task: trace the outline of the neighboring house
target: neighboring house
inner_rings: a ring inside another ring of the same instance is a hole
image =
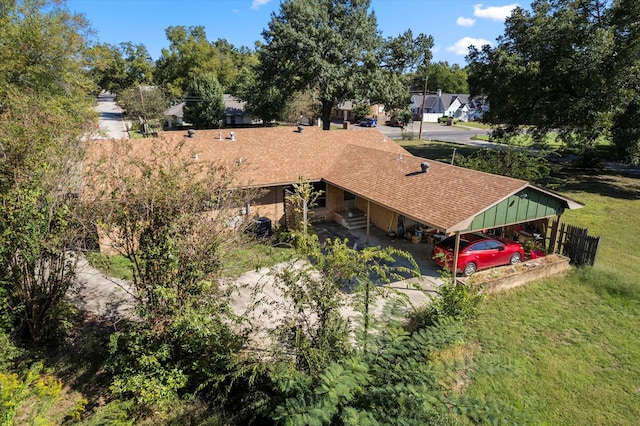
[[[346,122],[355,122],[356,118],[353,111],[356,102],[350,101],[346,101],[341,103],[331,110],[331,120]],[[374,104],[369,106],[370,110],[367,116],[372,118],[376,118],[379,123],[388,120],[389,118],[386,114],[384,104]]]
[[[223,94],[223,102],[225,106],[225,114],[224,123],[228,126],[242,125],[261,124],[261,120],[254,119],[246,110],[246,103],[229,94]],[[184,120],[184,102],[172,106],[164,113],[167,118],[167,126],[170,130],[174,126],[181,126],[185,125]]]
[[[223,100],[225,107],[225,124],[229,126],[242,125],[261,124],[262,120],[254,119],[246,110],[246,102],[240,100],[229,94],[223,94]]]
[[[535,223],[538,229],[547,229],[549,217],[559,218],[565,210],[583,207],[580,203],[517,179],[480,172],[414,156],[375,129],[364,129],[356,131],[324,131],[315,127],[275,127],[271,128],[240,128],[229,131],[208,130],[197,131],[190,138],[185,131],[164,132],[161,143],[153,139],[134,140],[128,155],[146,158],[151,151],[163,149],[173,153],[180,144],[199,160],[240,166],[237,185],[262,188],[266,191],[261,198],[253,201],[243,213],[257,217],[269,217],[274,223],[287,221],[285,194],[300,177],[307,179],[324,192],[314,211],[317,220],[338,222],[347,227],[367,227],[367,239],[370,227],[374,226],[388,232],[397,232],[401,226],[407,230],[418,224],[448,234],[453,234],[492,229],[510,236],[522,223]],[[108,141],[87,147],[89,158],[98,152],[109,152]],[[357,224],[352,221],[352,216],[360,220]],[[121,158],[108,159],[117,163]]]
[[[429,94],[425,97],[421,94],[413,94],[411,97],[410,109],[414,116],[414,120],[420,121],[421,115],[424,122],[437,122],[439,117],[451,117],[461,121],[470,121],[474,119],[479,119],[484,111],[480,105],[467,94],[454,94],[444,93],[439,89],[436,94]]]
[[[167,120],[167,128],[171,129],[175,126],[181,126],[185,125],[184,120],[184,113],[183,111],[185,103],[183,102],[172,106],[165,112],[165,116]]]

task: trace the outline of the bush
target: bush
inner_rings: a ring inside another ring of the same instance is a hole
[[[477,316],[479,303],[483,297],[479,287],[473,287],[460,283],[452,284],[451,279],[443,278],[444,284],[438,288],[438,295],[429,303],[418,308],[409,315],[406,327],[411,333],[424,328],[432,326],[448,317],[456,320],[463,321],[475,318]]]

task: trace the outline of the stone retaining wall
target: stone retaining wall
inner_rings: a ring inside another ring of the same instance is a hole
[[[520,286],[536,280],[542,279],[552,276],[563,274],[570,269],[569,258],[558,254],[554,254],[543,257],[526,261],[515,265],[511,265],[478,272],[469,277],[462,278],[458,278],[459,282],[471,285],[482,285],[484,291],[493,292],[503,290]]]

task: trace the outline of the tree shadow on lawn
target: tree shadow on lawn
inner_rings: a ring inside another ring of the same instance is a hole
[[[619,199],[628,200],[636,200],[640,199],[640,179],[625,176],[618,174],[597,172],[591,173],[578,172],[573,170],[564,169],[554,171],[552,177],[552,182],[557,184],[556,190],[563,192],[586,192]]]

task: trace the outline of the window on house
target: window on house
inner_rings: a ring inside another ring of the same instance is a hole
[[[316,200],[316,206],[314,207],[326,207],[327,200],[326,187],[326,183],[324,182],[314,182],[313,185],[314,192],[322,191],[321,193]]]

